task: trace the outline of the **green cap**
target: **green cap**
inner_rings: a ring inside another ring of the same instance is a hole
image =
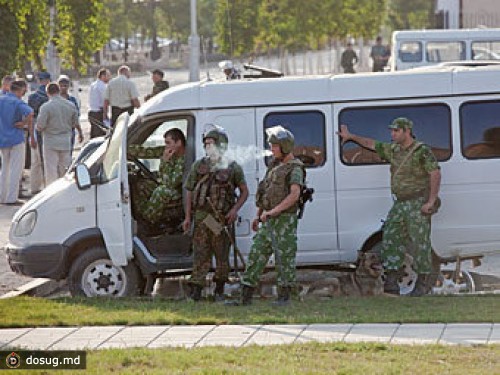
[[[392,124],[389,125],[389,128],[392,129],[412,129],[413,127],[413,122],[410,120],[404,117],[400,117],[393,120]]]

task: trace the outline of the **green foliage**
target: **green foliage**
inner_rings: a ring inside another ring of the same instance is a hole
[[[108,38],[107,27],[107,23],[103,16],[103,3],[98,0],[57,0],[57,34],[56,43],[61,56],[66,65],[71,67],[80,73],[84,73],[92,55],[102,47]]]
[[[222,52],[232,56],[240,56],[246,53],[250,53],[253,49],[254,45],[254,40],[257,34],[258,9],[261,0],[218,0],[216,10],[216,36]]]
[[[48,33],[48,21],[47,0],[0,0],[0,4],[3,8],[8,9],[15,15],[16,24],[13,28],[4,26],[2,29],[4,42],[17,42],[17,50],[13,53],[9,53],[9,59],[2,58],[0,64],[10,64],[16,69],[22,69],[27,63],[33,61],[38,69],[43,69],[42,58],[47,43]]]
[[[389,24],[393,30],[414,29],[430,28],[434,25],[432,23],[434,8],[434,2],[427,0],[414,0],[410,1],[404,0],[390,0],[388,19]]]
[[[13,72],[16,67],[17,53],[19,45],[19,39],[17,38],[18,28],[15,15],[8,6],[4,4],[0,4],[0,17],[3,21],[2,28],[3,31],[7,31],[10,33],[5,37],[0,38],[0,77]]]

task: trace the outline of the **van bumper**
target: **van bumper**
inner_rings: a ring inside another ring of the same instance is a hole
[[[9,265],[13,272],[32,277],[40,277],[58,280],[64,278],[66,266],[66,260],[67,248],[60,244],[52,244],[36,245],[25,247],[16,247],[9,243],[5,247]]]

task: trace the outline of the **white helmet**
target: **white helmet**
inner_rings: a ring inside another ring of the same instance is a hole
[[[219,62],[219,65],[218,63],[220,69],[224,70],[228,69],[232,69],[234,65],[233,65],[232,61],[228,60],[224,60],[224,61]]]

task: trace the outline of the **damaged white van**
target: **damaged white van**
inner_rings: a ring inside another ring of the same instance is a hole
[[[129,145],[157,145],[163,142],[162,136],[167,129],[175,127],[183,131],[187,140],[186,170],[195,159],[203,155],[202,134],[205,123],[217,124],[227,129],[232,154],[243,167],[251,196],[241,210],[235,231],[238,245],[244,256],[248,254],[252,240],[251,221],[255,214],[254,198],[258,182],[266,170],[266,159],[254,151],[266,149],[265,129],[280,124],[295,134],[295,153],[307,166],[307,184],[315,189],[314,201],[308,205],[298,230],[297,266],[330,265],[355,262],[358,250],[365,251],[379,247],[381,239],[381,225],[391,205],[389,169],[376,155],[351,143],[341,145],[335,133],[341,124],[347,124],[352,132],[381,140],[391,140],[387,125],[396,117],[404,116],[413,120],[416,137],[430,145],[442,167],[441,210],[433,218],[432,240],[435,251],[442,259],[475,257],[500,251],[500,89],[500,67],[471,68],[455,66],[418,71],[294,78],[240,80],[224,82],[200,82],[177,86],[154,97],[130,117],[126,113],[120,118],[111,137],[73,172],[69,172],[27,203],[16,213],[11,226],[7,251],[10,266],[15,272],[29,276],[68,280],[73,295],[103,296],[127,296],[147,292],[152,284],[146,282],[168,271],[189,270],[192,263],[189,237],[178,231],[144,230],[133,209],[135,181],[148,178],[158,170],[158,159],[126,159]]]

